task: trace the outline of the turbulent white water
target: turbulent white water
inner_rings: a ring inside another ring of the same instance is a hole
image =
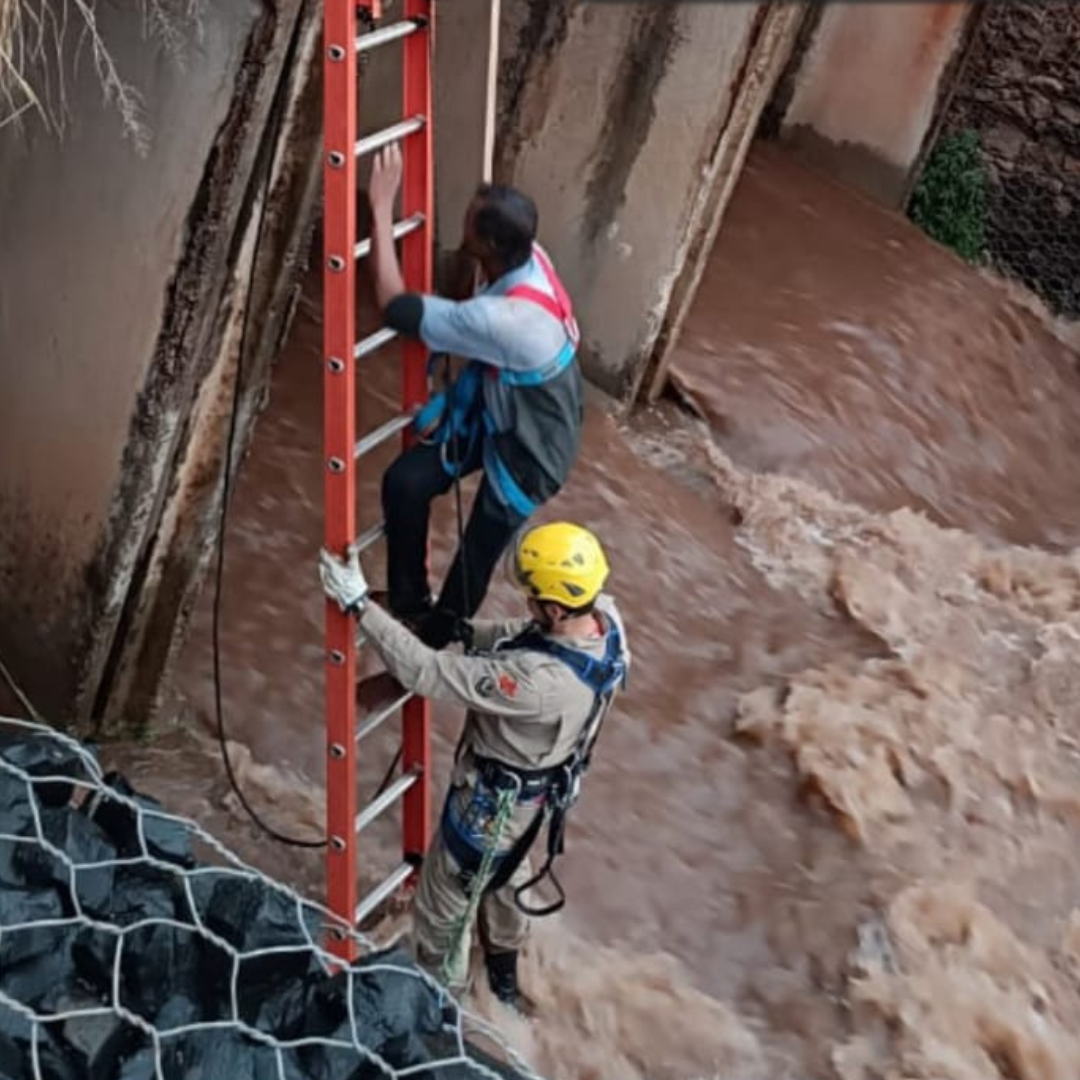
[[[581,462],[551,513],[588,522],[606,542],[638,662],[575,815],[563,864],[568,911],[538,928],[523,975],[540,1017],[530,1025],[507,1016],[479,990],[480,1004],[543,1073],[575,1080],[668,1080],[835,1077],[845,1080],[1068,1080],[1080,1054],[1080,565],[1074,549],[1080,530],[1080,382],[1067,336],[1013,292],[958,264],[897,219],[804,174],[776,155],[757,153],[740,188],[675,361],[677,380],[707,422],[701,426],[666,408],[623,425],[591,410]],[[224,640],[227,714],[245,788],[276,825],[310,836],[321,828],[321,600],[312,563],[320,538],[318,306],[302,306],[238,490],[231,523]],[[262,842],[229,804],[211,743],[197,732],[210,709],[206,596],[175,679],[194,730],[117,756],[171,806],[199,815],[261,867],[318,893],[321,859]],[[365,372],[364,424],[388,415],[395,385],[392,359]],[[363,875],[373,881],[395,861],[396,821],[373,832]],[[364,758],[362,796],[376,786],[396,745],[390,724]],[[437,709],[435,743],[442,777],[461,718]],[[454,533],[448,506],[437,520],[435,567],[445,566]],[[373,520],[380,458],[361,486],[361,518]],[[499,585],[488,610],[508,610],[515,600]]]

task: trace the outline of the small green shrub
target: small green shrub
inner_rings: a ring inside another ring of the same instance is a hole
[[[986,171],[980,155],[978,134],[974,130],[966,129],[941,138],[929,156],[909,205],[909,217],[934,239],[952,249],[970,264],[982,261],[986,246]]]

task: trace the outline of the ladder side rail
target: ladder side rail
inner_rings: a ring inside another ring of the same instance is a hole
[[[323,373],[324,395],[324,544],[341,555],[356,535],[355,399],[356,367],[353,357],[356,335],[355,285],[356,263],[353,254],[356,237],[356,162],[358,65],[356,52],[357,16],[355,0],[324,0],[324,252]],[[359,873],[354,824],[358,809],[355,688],[357,668],[353,621],[328,600],[325,611],[326,810],[328,846],[326,856],[326,904],[332,912],[350,923],[358,903]],[[357,948],[352,938],[332,935],[328,948],[345,960],[355,959]]]
[[[410,291],[431,292],[433,288],[434,232],[434,156],[432,112],[432,63],[435,35],[433,0],[405,0],[403,17],[427,21],[427,32],[414,34],[403,42],[403,116],[423,115],[428,119],[422,130],[408,137],[404,149],[401,219],[422,213],[426,225],[402,239],[402,268],[404,283]],[[430,844],[432,811],[431,758],[431,704],[426,700],[415,696],[404,705],[402,773],[415,772],[420,779],[403,796],[403,851],[406,861],[416,866]],[[402,342],[402,410],[410,410],[427,399],[426,350],[420,341]],[[403,442],[408,447],[412,433],[406,430]]]

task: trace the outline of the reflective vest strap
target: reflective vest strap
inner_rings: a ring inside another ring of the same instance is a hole
[[[484,440],[482,456],[485,473],[508,507],[524,519],[531,517],[538,507],[538,503],[529,497],[519,485],[498,453],[491,438]],[[485,420],[489,419],[486,412]]]
[[[556,299],[536,287],[525,284],[521,284],[513,287],[506,292],[505,296],[509,298],[519,298],[527,300],[540,306],[561,322],[566,322],[566,316]]]
[[[538,243],[533,244],[533,253],[550,288],[554,294],[554,297],[531,285],[523,284],[511,288],[504,295],[508,297],[524,299],[540,306],[562,322],[572,340],[576,343],[580,334],[573,313],[572,303],[569,295],[555,271],[550,259]]]
[[[502,649],[528,649],[542,652],[564,663],[598,696],[603,696],[625,681],[625,665],[623,660],[621,636],[613,620],[606,636],[604,659],[597,659],[580,650],[559,644],[532,628],[525,631],[517,637],[503,644]]]
[[[554,293],[557,301],[564,315],[565,320],[573,320],[573,309],[571,299],[558,276],[548,255],[538,243],[534,243],[533,251],[549,285]]]

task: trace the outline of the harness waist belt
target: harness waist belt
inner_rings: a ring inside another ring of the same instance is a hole
[[[547,794],[556,783],[564,776],[565,768],[564,764],[536,770],[521,769],[490,758],[473,754],[473,763],[481,780],[488,786],[497,790],[509,789],[519,784],[519,800],[528,800]]]

